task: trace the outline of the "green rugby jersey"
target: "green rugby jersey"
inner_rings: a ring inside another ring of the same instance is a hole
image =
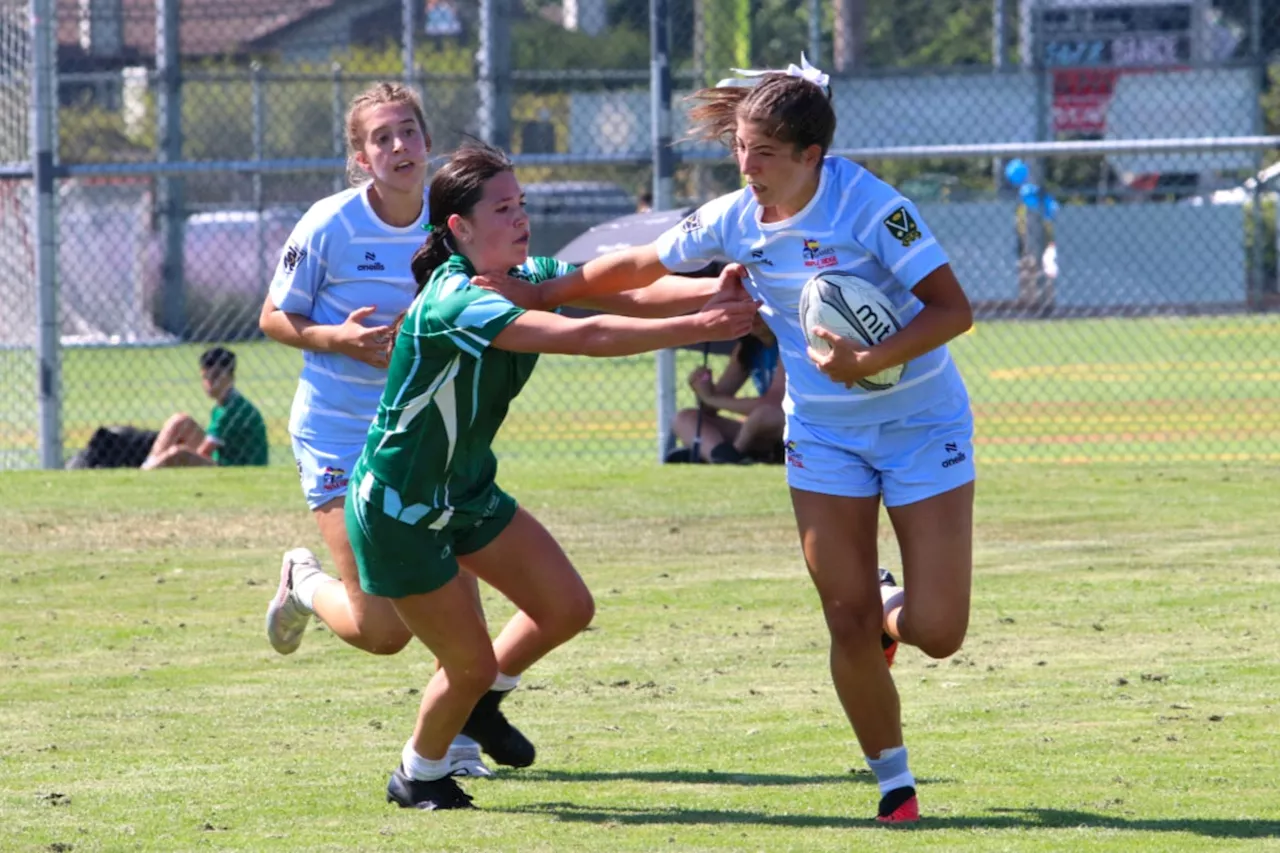
[[[385,513],[413,525],[425,520],[431,527],[443,527],[456,510],[485,495],[496,474],[496,459],[491,446],[513,400],[520,392],[537,363],[538,354],[509,352],[489,347],[495,337],[525,311],[503,296],[469,284],[475,270],[467,259],[456,254],[435,271],[406,314],[390,361],[387,382],[351,482],[360,497]],[[573,267],[551,258],[534,257],[508,274],[535,283],[568,274]]]

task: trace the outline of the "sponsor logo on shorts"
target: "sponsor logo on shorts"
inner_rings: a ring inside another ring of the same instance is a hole
[[[347,473],[344,469],[338,468],[334,468],[326,466],[321,472],[321,485],[323,490],[330,491],[347,487],[349,481]]]
[[[944,444],[944,451],[951,455],[942,462],[942,468],[948,468],[966,461],[967,457],[965,453],[959,449],[959,445],[953,442],[949,442]]]
[[[788,440],[784,446],[786,461],[789,466],[803,469],[805,466],[803,462],[803,455],[797,450],[797,446],[795,440]]]

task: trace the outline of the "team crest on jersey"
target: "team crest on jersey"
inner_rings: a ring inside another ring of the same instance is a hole
[[[899,241],[904,248],[909,246],[914,242],[922,237],[920,229],[904,205],[891,213],[883,222],[887,229],[894,238]]]
[[[286,273],[293,273],[306,256],[306,251],[294,245],[291,244],[287,246],[282,259],[284,269]]]
[[[323,490],[328,491],[344,488],[349,484],[348,476],[345,469],[326,466],[321,472],[321,484]]]
[[[698,211],[694,211],[681,222],[680,228],[683,233],[690,233],[701,229],[702,225]]]
[[[835,248],[823,249],[817,240],[810,238],[805,238],[803,242],[803,250],[804,266],[822,268],[836,265],[838,261]]]

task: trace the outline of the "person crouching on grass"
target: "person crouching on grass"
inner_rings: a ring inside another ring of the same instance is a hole
[[[577,271],[551,258],[528,258],[529,219],[511,162],[498,148],[469,143],[431,180],[429,234],[411,263],[420,291],[400,323],[391,350],[387,381],[363,451],[352,471],[345,520],[364,593],[390,599],[399,618],[438,660],[438,669],[425,688],[415,727],[387,784],[387,800],[402,807],[429,810],[473,807],[470,798],[451,775],[446,751],[463,729],[502,721],[499,704],[529,666],[583,630],[595,614],[592,595],[552,535],[496,483],[497,463],[492,444],[512,402],[531,375],[540,353],[621,356],[712,340],[735,340],[750,329],[758,307],[737,284],[742,268],[731,264],[722,275],[723,288],[695,314],[665,319],[644,319],[607,315],[572,320],[552,312],[528,311],[472,282],[477,275],[505,273],[535,284],[557,277],[649,284],[628,266],[595,260]],[[509,598],[519,609],[493,641],[459,572],[462,567]]]

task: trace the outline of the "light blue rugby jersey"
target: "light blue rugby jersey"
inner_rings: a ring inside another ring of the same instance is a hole
[[[964,394],[964,385],[945,345],[911,361],[898,385],[883,391],[848,389],[825,376],[808,358],[798,311],[803,283],[819,272],[847,272],[871,282],[888,297],[904,326],[924,308],[910,288],[949,260],[913,205],[895,189],[845,158],[829,157],[823,162],[818,190],[805,209],[783,222],[760,223],[761,208],[749,188],[712,200],[655,241],[662,263],[672,271],[693,271],[715,259],[743,263],[751,274],[746,289],[763,304],[760,312],[776,336],[788,380],[784,410],[806,422],[821,425],[866,425],[892,422],[927,408],[957,391]]]
[[[429,220],[426,203],[418,221],[407,227],[393,227],[380,220],[369,204],[366,185],[341,192],[317,202],[300,220],[288,240],[270,287],[271,300],[279,309],[328,325],[340,325],[355,308],[375,305],[377,310],[363,322],[367,325],[388,325],[412,303],[418,289],[411,272],[411,257],[425,239],[424,224]],[[289,433],[300,438],[340,445],[362,442],[377,409],[387,372],[341,354],[304,351],[303,364],[290,415]]]

